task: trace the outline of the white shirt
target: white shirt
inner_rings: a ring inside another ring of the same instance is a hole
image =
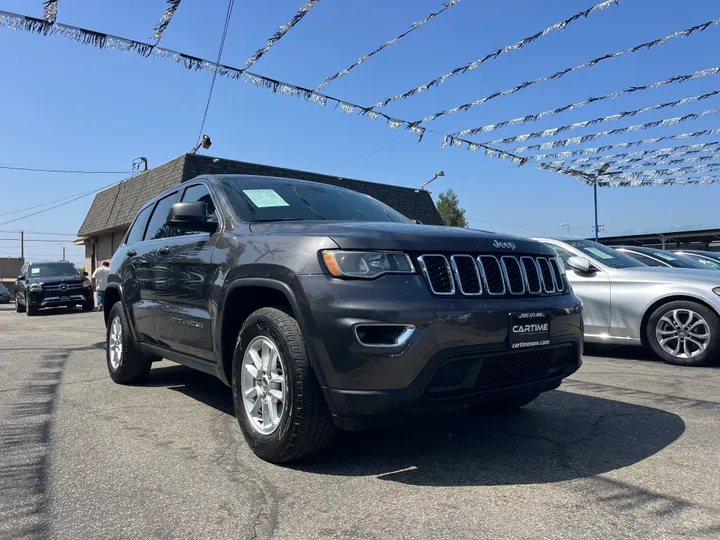
[[[92,275],[92,277],[95,281],[96,285],[96,290],[101,292],[105,290],[108,282],[109,268],[104,266],[101,266],[96,269]]]

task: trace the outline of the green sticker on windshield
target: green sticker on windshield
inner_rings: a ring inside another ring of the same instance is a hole
[[[585,250],[590,253],[603,260],[610,260],[614,258],[613,256],[607,253],[605,253],[601,250],[595,247],[586,247]]]
[[[276,192],[272,189],[251,189],[242,191],[258,208],[285,207],[290,205]]]
[[[39,274],[40,272],[40,268],[31,268],[31,274]]]

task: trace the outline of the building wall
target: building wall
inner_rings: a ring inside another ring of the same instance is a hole
[[[90,274],[106,260],[110,261],[115,252],[121,244],[127,230],[120,231],[110,232],[98,236],[90,237],[89,242],[85,247],[85,265],[86,271]]]

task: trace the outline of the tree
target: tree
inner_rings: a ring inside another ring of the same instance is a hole
[[[468,225],[465,215],[465,209],[461,208],[459,204],[459,200],[457,194],[450,188],[446,193],[439,193],[437,207],[438,211],[445,225],[449,226],[466,228]]]

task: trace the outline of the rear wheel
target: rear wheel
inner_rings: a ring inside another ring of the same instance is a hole
[[[334,431],[334,424],[320,387],[312,370],[301,332],[296,321],[290,314],[275,308],[263,308],[250,315],[241,328],[236,345],[233,360],[232,386],[236,416],[248,445],[262,459],[277,463],[296,460],[320,451],[331,441]]]
[[[715,361],[720,353],[720,317],[710,309],[703,305],[692,301],[673,301],[659,307],[651,314],[645,329],[647,342],[655,354],[667,363],[675,365],[688,366],[699,366],[706,365]]]
[[[26,310],[25,305],[21,304],[20,303],[19,298],[19,294],[15,294],[15,308],[17,313],[24,313]]]
[[[113,381],[120,384],[131,384],[146,379],[151,367],[151,359],[143,354],[134,343],[129,326],[120,302],[117,302],[113,307],[108,318],[106,355],[108,370]]]

